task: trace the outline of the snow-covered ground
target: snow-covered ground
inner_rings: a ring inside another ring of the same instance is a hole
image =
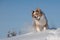
[[[60,40],[60,27],[59,29],[53,30],[49,30],[38,32],[32,32],[21,35],[20,35],[13,37],[9,38],[1,39],[0,40]]]

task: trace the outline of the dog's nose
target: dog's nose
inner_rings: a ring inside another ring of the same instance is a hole
[[[37,18],[35,15],[34,18]]]
[[[35,14],[35,18],[38,18],[37,14],[36,16]]]

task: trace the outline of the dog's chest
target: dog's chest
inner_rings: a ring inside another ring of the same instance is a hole
[[[38,25],[45,25],[46,24],[46,20],[44,16],[41,16],[40,20],[38,21],[39,20],[35,19],[35,24]]]
[[[35,20],[35,24],[37,25],[41,25],[40,24],[38,20]]]

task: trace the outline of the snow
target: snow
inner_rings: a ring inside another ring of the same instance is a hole
[[[1,39],[0,40],[60,40],[60,28],[55,30],[50,30],[50,29],[45,31],[37,32],[34,31],[34,32],[27,33],[22,35],[18,35],[14,37]]]

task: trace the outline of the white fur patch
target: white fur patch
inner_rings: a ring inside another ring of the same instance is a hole
[[[46,28],[46,27],[44,27],[43,29],[45,32]]]
[[[40,29],[38,27],[36,28],[37,32],[40,32]]]

